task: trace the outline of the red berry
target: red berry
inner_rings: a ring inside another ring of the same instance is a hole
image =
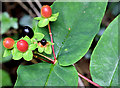
[[[14,43],[15,43],[13,39],[11,38],[5,38],[3,41],[3,46],[8,49],[14,48],[13,47]]]
[[[41,9],[41,15],[46,18],[50,17],[52,15],[52,11],[50,6],[46,5],[44,5]]]
[[[24,52],[28,50],[28,43],[24,40],[22,39],[17,42],[17,47],[19,51]]]

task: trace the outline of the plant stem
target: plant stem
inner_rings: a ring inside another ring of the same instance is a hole
[[[89,79],[79,73],[78,72],[78,76],[79,76],[87,81],[95,86],[99,88],[104,88],[99,85],[95,83]]]
[[[42,7],[42,6],[39,1],[40,0],[35,0],[35,1],[39,8],[40,10]]]
[[[35,53],[49,60],[54,63],[54,60],[44,55],[37,52]]]
[[[51,43],[53,43],[53,40],[51,31],[50,24],[48,24],[49,32],[51,40]],[[52,45],[52,49],[54,57],[54,64],[56,62],[56,58],[54,49],[54,45]]]
[[[27,0],[28,3],[33,10],[39,18],[40,16],[41,18],[41,15],[37,9],[31,1]]]
[[[49,61],[48,61],[41,58],[36,55],[33,55],[34,57],[46,62],[50,63],[54,63]]]
[[[14,0],[23,8],[33,17],[35,17],[35,15],[32,11],[32,10],[27,7],[21,0],[17,1],[19,0]]]

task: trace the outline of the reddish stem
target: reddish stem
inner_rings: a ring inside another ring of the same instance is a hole
[[[99,88],[104,88],[99,85],[95,83],[89,79],[79,73],[78,72],[78,76],[79,76],[87,81],[95,86]]]
[[[51,31],[50,24],[48,24],[49,32],[51,40],[51,43],[53,43],[53,40]],[[54,45],[52,45],[52,49],[54,57],[54,64],[56,62],[56,58],[54,49]]]
[[[46,62],[50,63],[54,63],[53,62],[45,60],[41,58],[36,55],[33,55],[34,57]]]
[[[37,54],[49,60],[54,63],[54,60],[42,54],[38,53]]]

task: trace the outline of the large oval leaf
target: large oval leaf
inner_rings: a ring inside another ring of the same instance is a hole
[[[46,63],[40,63],[38,64],[27,66],[23,66],[21,65],[18,69],[17,74],[18,72],[18,76],[15,86],[77,86],[78,84],[78,76],[77,72],[73,66],[65,67],[60,66],[57,62],[55,65]]]
[[[94,51],[93,52],[91,59],[90,68],[91,74],[93,81],[97,83],[102,86],[117,86],[118,84],[118,64],[119,60],[118,55],[118,16],[108,27],[100,39]],[[119,16],[120,18],[120,15]]]
[[[105,2],[56,2],[52,5],[52,9],[53,13],[55,13],[59,12],[59,15],[57,21],[53,23],[51,23],[51,27],[54,39],[55,45],[55,51],[57,58],[59,61],[60,65],[65,66],[71,65],[72,64],[76,62],[83,57],[88,50],[91,44],[93,39],[98,32],[100,24],[104,14],[106,7],[107,3]],[[48,29],[42,28],[41,28],[37,31],[45,33],[47,40],[49,37]]]

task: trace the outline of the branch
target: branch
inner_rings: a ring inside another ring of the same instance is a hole
[[[79,73],[78,72],[78,76],[79,76],[87,81],[95,86],[99,88],[104,88],[99,85],[95,83],[89,79]]]
[[[39,2],[39,0],[35,0],[35,1],[39,8],[40,10],[42,7],[42,6]]]
[[[39,55],[51,61],[52,62],[54,62],[54,60],[44,55],[37,52],[34,52],[34,53]]]
[[[50,24],[48,24],[49,32],[51,40],[51,43],[53,43],[53,40],[51,31]],[[52,49],[54,57],[54,64],[56,62],[56,58],[54,49],[54,45],[52,45]]]
[[[41,60],[49,63],[54,63],[49,61],[48,61],[41,58],[36,55],[33,55],[34,57]]]
[[[41,16],[39,12],[35,7],[33,3],[28,0],[27,1],[28,3],[33,10],[36,14],[39,18]]]
[[[19,1],[18,3],[18,0],[14,0],[24,9],[33,17],[35,17],[35,14],[30,10],[32,9],[30,9],[20,0]]]

